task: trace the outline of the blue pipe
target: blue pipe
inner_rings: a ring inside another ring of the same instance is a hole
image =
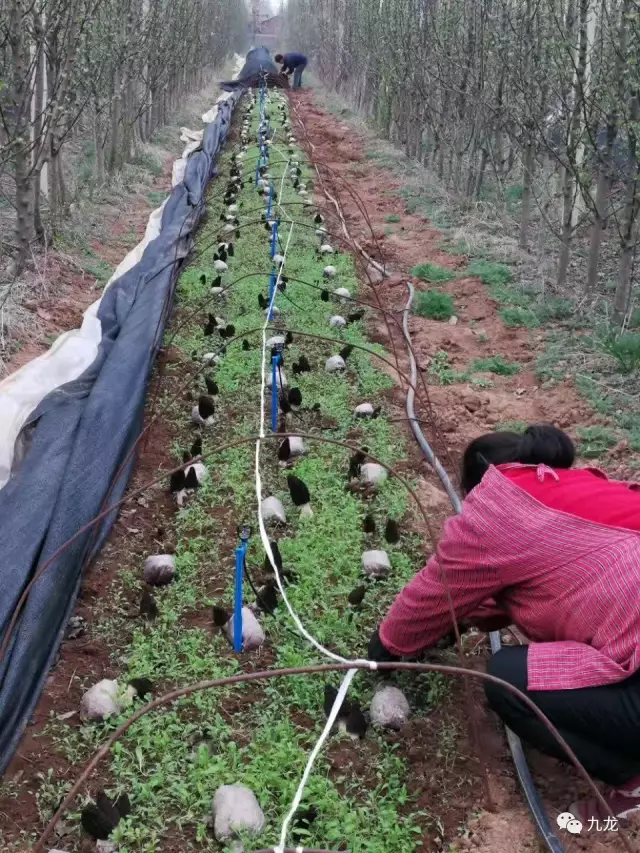
[[[277,251],[277,244],[278,228],[281,220],[277,220],[273,225],[272,231],[271,250],[271,258],[273,259]]]
[[[243,646],[243,620],[242,616],[243,598],[244,563],[247,546],[245,542],[236,548],[235,579],[234,614],[234,628],[233,632],[234,644],[234,651],[238,654],[242,652]]]
[[[270,322],[273,318],[273,308],[274,296],[276,285],[277,278],[275,269],[270,274],[269,293],[269,312],[268,319]]]
[[[271,417],[272,431],[275,432],[277,427],[278,401],[278,386],[277,379],[278,367],[280,356],[277,355],[272,357],[272,394]]]
[[[273,202],[274,194],[274,185],[271,183],[269,187],[269,192],[267,212],[267,219],[270,219]]]

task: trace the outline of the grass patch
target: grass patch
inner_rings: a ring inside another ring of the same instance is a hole
[[[579,439],[578,450],[580,455],[585,458],[596,458],[600,456],[617,443],[618,439],[616,435],[612,429],[598,425],[578,427],[576,431]]]
[[[388,223],[400,223],[401,221],[401,216],[396,214],[392,214],[385,217],[385,222]]]
[[[511,432],[519,434],[523,434],[529,425],[523,421],[505,421],[495,426],[493,430],[500,432]]]
[[[436,382],[441,385],[448,385],[463,381],[467,378],[467,374],[460,372],[454,370],[450,363],[448,353],[439,350],[431,360],[429,367],[429,376],[431,380]]]
[[[85,271],[94,276],[96,280],[99,284],[106,284],[113,273],[113,267],[105,261],[98,259],[94,261],[87,260],[82,264]]]
[[[476,360],[472,362],[471,371],[476,372],[487,372],[505,376],[510,376],[515,375],[520,372],[520,365],[506,360],[501,355],[496,355],[490,357]]]
[[[538,313],[544,321],[555,320],[559,321],[566,320],[572,317],[575,311],[575,306],[572,300],[556,297],[552,297],[543,301],[536,309]]]
[[[513,275],[510,267],[504,264],[494,262],[484,259],[476,259],[469,264],[466,271],[466,275],[478,277],[485,284],[491,286],[503,286],[509,284],[513,281]]]
[[[510,328],[517,327],[538,328],[541,324],[541,320],[537,313],[531,309],[514,306],[509,306],[500,310],[499,315],[503,323]]]
[[[618,336],[608,335],[602,338],[602,344],[605,350],[617,360],[620,370],[625,373],[637,373],[640,369],[640,334],[632,333],[629,332]]]
[[[167,197],[167,193],[163,192],[153,191],[148,194],[148,198],[150,202],[154,207],[158,207],[164,202]]]
[[[417,294],[414,311],[418,316],[425,317],[436,320],[445,321],[449,319],[453,316],[455,308],[452,297],[448,294],[432,291],[426,291]]]
[[[424,281],[432,283],[442,282],[446,282],[451,280],[455,277],[453,272],[450,270],[435,264],[426,262],[418,265],[412,270],[412,275],[419,278]]]

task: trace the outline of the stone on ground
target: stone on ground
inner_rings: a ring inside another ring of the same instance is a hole
[[[274,521],[284,524],[286,523],[286,513],[282,502],[274,496],[266,497],[262,502],[261,507],[263,518],[265,522]]]
[[[380,485],[386,481],[388,474],[387,470],[382,466],[377,463],[370,462],[362,465],[361,467],[360,478],[363,483],[376,486]]]
[[[327,360],[325,366],[326,372],[331,373],[335,373],[346,369],[346,364],[343,358],[339,355],[334,355]]]
[[[366,402],[358,405],[354,411],[355,416],[359,418],[368,418],[373,416],[374,412],[374,406],[370,403]]]
[[[102,721],[111,715],[119,713],[120,708],[118,700],[118,685],[117,680],[103,679],[85,692],[82,698],[80,713],[82,719],[97,721]]]

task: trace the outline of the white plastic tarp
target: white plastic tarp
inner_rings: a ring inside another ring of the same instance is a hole
[[[79,377],[95,361],[102,336],[101,326],[97,314],[102,297],[110,285],[139,262],[148,244],[159,235],[164,203],[150,214],[143,240],[127,254],[105,286],[102,296],[85,311],[81,327],[62,334],[47,352],[29,362],[0,383],[0,489],[4,486],[10,477],[17,438],[30,414],[51,391]],[[181,157],[174,162],[172,174],[172,188],[183,180],[188,157],[201,146],[203,131],[193,131],[182,127],[180,139],[187,143]],[[218,99],[217,104],[202,117],[205,124],[214,121],[218,111],[218,104],[228,99],[230,93],[224,93]],[[234,71],[236,76],[243,64],[244,59],[236,54]]]

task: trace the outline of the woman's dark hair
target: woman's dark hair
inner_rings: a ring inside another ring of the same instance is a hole
[[[282,62],[284,57],[283,56],[283,55],[279,53],[275,55],[275,60],[277,63],[281,63]]]
[[[550,424],[537,424],[528,427],[522,435],[512,432],[497,432],[486,434],[472,441],[465,450],[462,463],[461,484],[462,492],[466,495],[479,484],[490,465],[498,465],[506,463],[516,463],[536,465],[543,464],[552,468],[569,469],[575,460],[575,449],[572,441],[566,433]]]

